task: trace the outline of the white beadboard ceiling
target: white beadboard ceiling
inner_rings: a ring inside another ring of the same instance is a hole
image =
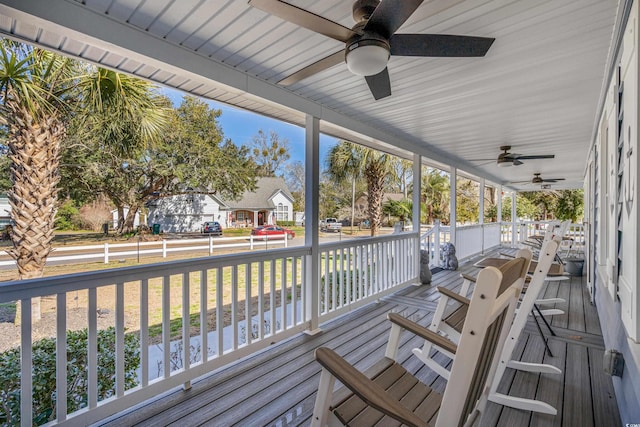
[[[611,68],[612,58],[625,0],[426,0],[397,33],[435,33],[495,37],[495,41],[485,58],[438,58],[392,57],[388,65],[393,95],[375,102],[362,78],[352,75],[343,63],[287,88],[276,85],[279,80],[321,58],[344,48],[343,44],[252,8],[243,0],[0,0],[0,33],[189,92],[304,126],[306,113],[321,118],[321,130],[331,135],[373,145],[381,145],[396,153],[415,152],[499,184],[530,179],[536,171],[546,177],[567,179],[551,188],[581,188],[587,156],[592,141],[598,109]],[[351,28],[351,1],[325,0],[288,0],[293,4]],[[517,154],[556,154],[554,160],[529,160],[519,167],[498,168],[494,162],[480,162],[473,159],[498,157],[500,145],[511,145]],[[533,190],[533,185],[510,185],[516,189]]]

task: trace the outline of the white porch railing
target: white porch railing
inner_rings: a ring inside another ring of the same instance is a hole
[[[405,285],[416,282],[418,274],[416,257],[417,233],[402,233],[392,235],[324,244],[320,248],[320,287],[319,304],[320,321],[324,321],[365,304]]]
[[[451,239],[448,227],[437,226],[421,237],[415,232],[321,244],[315,256],[308,247],[278,249],[130,267],[0,284],[0,304],[20,301],[23,308],[19,319],[21,331],[17,386],[12,398],[19,399],[19,412],[22,426],[32,426],[39,415],[34,386],[41,378],[35,377],[33,320],[29,308],[36,297],[55,302],[55,313],[50,321],[56,324],[55,344],[56,390],[48,397],[54,401],[54,410],[44,421],[72,425],[87,425],[178,386],[189,387],[192,380],[215,369],[383,296],[418,280],[418,246],[428,250],[437,266],[440,244]],[[499,244],[504,237],[499,223],[457,227],[458,258],[470,257]],[[79,327],[87,329],[85,367],[74,366],[78,361],[67,357],[68,313],[78,305],[78,300],[83,302],[84,323]],[[111,312],[114,334],[113,363],[104,364],[98,341],[105,327],[101,318],[104,312]],[[520,236],[527,236],[539,230],[544,223],[525,224],[517,229]],[[114,382],[113,387],[105,391],[99,383],[106,373]],[[582,238],[580,226],[572,226],[571,232],[578,243]],[[128,351],[130,333],[135,335],[135,352]],[[318,275],[308,283],[304,278],[317,269]],[[12,392],[5,387],[4,396]]]
[[[457,225],[456,230],[456,254],[459,260],[483,253],[487,250],[502,244],[514,244],[525,241],[532,236],[543,234],[551,221],[527,221],[518,223],[515,236],[513,236],[513,224],[504,222],[467,225]],[[442,226],[437,220],[435,225],[420,237],[420,249],[429,252],[430,266],[435,267],[440,265],[441,261],[440,247],[445,243],[451,241],[450,226]],[[583,226],[579,224],[572,224],[564,237],[572,239],[564,242],[565,250],[580,248],[584,245],[585,239]]]
[[[392,235],[320,245],[319,253],[313,257],[309,248],[290,248],[153,264],[0,284],[0,303],[20,302],[23,308],[19,320],[21,324],[19,362],[16,389],[3,391],[19,397],[19,415],[23,426],[49,422],[67,425],[87,425],[178,386],[189,387],[192,380],[226,364],[248,355],[417,280],[416,256],[417,232]],[[37,359],[38,353],[30,307],[36,297],[48,303],[55,300],[55,312],[44,320],[55,324],[55,390],[48,394],[55,410],[41,419],[42,408],[34,395],[34,386],[39,386]],[[82,307],[83,318],[81,327],[87,329],[85,353],[76,359],[76,355],[67,353],[68,326],[68,315],[77,305]],[[104,363],[102,348],[104,313],[111,313],[114,333],[113,361]],[[303,280],[311,262],[318,262],[318,278],[309,283]],[[104,390],[101,382],[105,375],[114,380],[112,389]],[[130,348],[131,334],[135,334],[134,351]],[[311,300],[318,303],[317,310],[309,309]],[[81,358],[86,360],[86,366],[76,366]]]

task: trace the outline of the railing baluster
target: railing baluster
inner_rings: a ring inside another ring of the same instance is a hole
[[[363,271],[364,279],[365,295],[369,296],[374,294],[374,290],[371,288],[370,277],[370,250],[371,246],[368,244],[363,244]]]
[[[247,345],[251,344],[253,337],[252,311],[251,302],[252,297],[251,288],[252,284],[251,281],[251,277],[252,263],[244,263],[245,273],[245,319],[246,341]]]
[[[21,409],[21,427],[31,427],[33,418],[32,397],[32,367],[32,331],[31,298],[27,298],[20,301],[21,307],[21,348],[20,352],[21,362],[21,399],[20,403]]]
[[[332,260],[331,264],[332,266],[331,270],[332,278],[331,282],[332,302],[333,302],[332,307],[335,311],[340,305],[338,296],[337,267],[337,251],[334,249],[329,252],[332,254]]]
[[[331,311],[330,299],[329,297],[331,294],[330,280],[329,271],[329,251],[323,251],[322,254],[323,254],[322,258],[324,259],[324,285],[322,288],[324,292],[324,310],[319,311],[322,314],[327,313]]]
[[[264,267],[264,263],[262,260],[258,265],[258,305],[258,333],[259,339],[263,339],[265,334],[264,327],[264,289],[264,273],[265,275]]]
[[[208,359],[208,277],[207,270],[204,269],[200,271],[200,331],[201,353],[201,362],[205,364]]]
[[[270,334],[272,337],[277,329],[276,326],[276,303],[275,299],[276,291],[276,281],[275,260],[272,259],[270,262]]]
[[[140,316],[140,333],[141,365],[141,385],[144,387],[148,385],[149,381],[149,314],[148,279],[142,279],[140,285],[140,308],[139,312]]]
[[[67,313],[66,300],[66,293],[58,293],[56,296],[56,352],[56,417],[58,422],[66,420],[67,416],[67,357],[66,344],[67,340],[66,327],[66,317]]]
[[[298,257],[294,256],[292,258],[292,268],[291,275],[292,279],[291,290],[291,309],[292,321],[291,325],[292,327],[298,324],[297,316],[298,312],[297,303],[297,291],[298,279],[297,275],[298,267],[297,269],[298,261]]]
[[[163,377],[166,379],[170,377],[170,352],[171,348],[170,313],[170,276],[164,275],[162,281],[162,337],[163,359]]]
[[[237,310],[238,306],[238,265],[234,264],[232,267],[231,288],[231,320],[232,342],[233,340],[232,349],[235,350],[238,348],[239,340],[239,333],[238,314]]]
[[[287,258],[282,258],[281,263],[281,301],[280,305],[281,311],[281,330],[287,330],[287,300],[286,296],[287,290]],[[285,241],[287,240],[285,235]]]
[[[121,397],[124,395],[125,385],[125,359],[126,355],[125,350],[125,344],[124,303],[124,282],[116,283],[116,309],[115,328],[116,378],[116,396]]]
[[[185,370],[189,369],[191,356],[190,345],[190,273],[184,272],[182,276],[182,336],[183,358],[183,369]],[[183,390],[191,388],[190,382],[183,383]]]
[[[98,391],[98,386],[97,363],[98,358],[97,351],[97,289],[93,287],[88,289],[88,312],[87,310],[88,326],[87,355],[87,369],[88,385],[87,389],[88,407],[92,409],[97,407]],[[142,366],[144,373],[144,363]]]
[[[216,270],[216,321],[217,343],[217,356],[219,357],[223,355],[225,351],[224,346],[224,325],[223,308],[224,304],[223,297],[223,267],[217,267]]]

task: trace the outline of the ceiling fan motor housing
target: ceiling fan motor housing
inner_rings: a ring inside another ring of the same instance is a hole
[[[381,2],[378,0],[357,0],[353,3],[352,10],[352,14],[354,21],[358,23],[368,20],[371,15],[379,4]]]

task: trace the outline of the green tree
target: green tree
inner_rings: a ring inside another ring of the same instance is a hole
[[[449,220],[449,212],[450,184],[448,175],[439,169],[431,168],[427,168],[422,177],[422,201],[426,207],[426,224],[433,224],[435,219],[440,219],[444,224],[448,224]]]
[[[519,192],[516,197],[516,214],[519,219],[533,219],[538,212],[538,208],[535,204],[525,197],[524,198]],[[502,212],[502,217],[504,221],[511,221],[511,198],[512,197],[508,196],[503,199]]]
[[[294,198],[293,207],[294,211],[304,211],[305,207],[305,168],[303,163],[299,161],[295,161],[287,164],[285,167],[286,174],[285,175],[285,181]]]
[[[555,217],[560,220],[566,220],[570,219],[574,224],[584,215],[584,193],[582,189],[577,189],[575,190],[561,190],[554,210]]]
[[[220,110],[210,109],[207,103],[187,95],[178,108],[169,112],[169,125],[163,137],[136,151],[129,150],[129,156],[118,150],[101,149],[101,140],[95,139],[71,144],[67,153],[69,165],[84,164],[82,168],[72,166],[68,168],[69,182],[76,188],[92,189],[96,195],[102,193],[108,196],[119,212],[119,217],[124,219],[118,227],[119,232],[132,232],[135,215],[148,202],[156,198],[195,192],[219,194],[226,198],[236,198],[246,190],[255,188],[255,165],[249,158],[247,148],[238,147],[229,140],[225,140],[218,121]],[[130,209],[124,216],[125,205]]]
[[[479,186],[477,182],[470,179],[458,177],[457,181],[456,202],[456,218],[458,222],[465,223],[477,223],[479,219]]]
[[[251,152],[253,160],[258,167],[257,174],[259,176],[270,177],[283,176],[283,168],[285,164],[290,157],[288,139],[279,137],[275,131],[271,130],[268,135],[262,130],[259,130],[257,135],[254,135],[252,139],[252,148]]]
[[[171,108],[168,101],[157,93],[156,86],[146,81],[110,70],[88,67],[86,74],[78,78],[78,83],[75,89],[77,96],[76,113],[69,129],[73,134],[67,139],[64,164],[70,168],[64,174],[66,183],[76,184],[81,190],[73,189],[68,192],[76,196],[83,193],[85,199],[92,200],[102,192],[110,197],[124,221],[120,223],[119,231],[129,231],[133,226],[133,220],[144,199],[134,194],[137,180],[131,174],[137,159],[144,159],[144,153],[160,141],[168,128]],[[124,218],[125,206],[129,207],[128,215]]]
[[[329,178],[337,183],[342,183],[349,182],[351,185],[351,218],[350,225],[352,234],[355,221],[356,185],[358,179],[362,177],[362,166],[359,154],[355,149],[355,145],[346,141],[341,141],[331,148],[326,159],[326,167]]]

